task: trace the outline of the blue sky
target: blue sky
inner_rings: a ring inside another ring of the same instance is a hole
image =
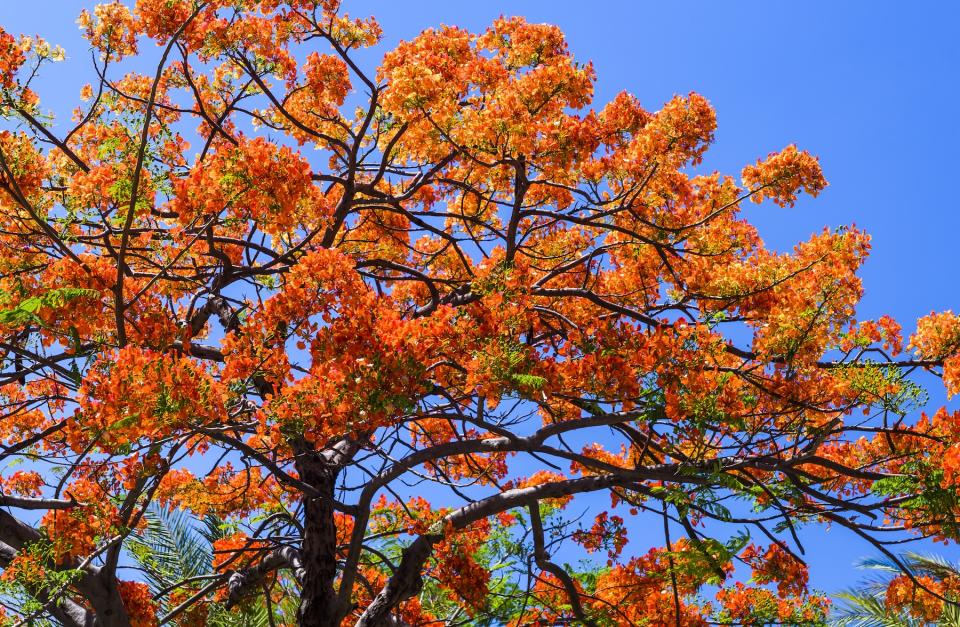
[[[866,294],[858,313],[862,319],[892,313],[909,333],[917,317],[935,309],[960,308],[960,276],[950,259],[960,225],[958,202],[950,191],[958,179],[960,127],[958,120],[960,40],[956,35],[960,3],[932,2],[899,3],[890,1],[722,2],[704,0],[683,2],[530,0],[465,2],[454,0],[346,0],[350,15],[376,15],[384,28],[387,47],[441,22],[481,30],[497,15],[524,15],[531,21],[556,23],[566,32],[572,52],[581,61],[592,60],[598,75],[597,108],[623,88],[635,94],[652,111],[675,94],[697,91],[714,103],[720,123],[716,143],[706,156],[705,167],[736,175],[743,165],[793,142],[819,156],[831,185],[817,200],[804,199],[791,210],[764,205],[747,210],[770,246],[784,250],[827,225],[855,224],[873,235],[874,251],[863,272]],[[79,0],[0,0],[0,25],[12,33],[38,34],[67,48],[69,61],[48,70],[40,87],[44,103],[60,115],[65,127],[82,83],[90,81],[87,49],[73,21],[80,9],[92,3]],[[806,532],[814,586],[833,591],[857,580],[850,562],[871,552],[866,545],[841,529]],[[957,547],[938,547],[947,557],[960,558]],[[943,401],[940,390],[933,390],[930,411]]]

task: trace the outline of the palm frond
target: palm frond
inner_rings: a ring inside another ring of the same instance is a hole
[[[856,568],[864,570],[879,571],[896,574],[901,574],[904,570],[888,557],[871,557],[861,559],[854,564]],[[899,557],[900,561],[908,570],[913,570],[910,562],[905,555]]]
[[[198,524],[186,512],[154,506],[146,512],[146,527],[130,538],[127,547],[130,554],[138,563],[153,594],[164,592],[185,579],[212,574],[213,543],[231,533],[231,527],[215,516],[209,515]],[[271,622],[270,610],[262,596],[230,611],[218,603],[209,603],[205,624],[211,627],[269,627],[280,624],[292,624],[285,619],[296,615],[298,593],[281,579],[278,583],[285,586],[282,604],[272,608],[274,616]]]
[[[232,528],[222,519],[212,514],[207,514],[202,521],[202,525],[199,529],[200,535],[211,545],[218,540],[222,539],[230,535]]]
[[[903,555],[905,561],[909,563],[910,567],[915,573],[928,575],[938,579],[945,579],[953,577],[960,577],[960,566],[951,562],[942,556],[934,554],[921,554],[912,552],[908,552]]]
[[[877,573],[858,584],[857,588],[835,595],[842,603],[833,613],[831,624],[841,627],[919,627],[926,624],[911,617],[905,612],[892,612],[886,607],[885,598],[887,588],[892,580],[906,571],[914,576],[928,576],[941,581],[950,578],[960,578],[960,566],[938,555],[907,552],[897,557],[902,567],[888,557],[862,559],[855,565],[859,568]],[[948,627],[960,627],[960,606],[953,603],[944,603],[942,613],[936,624]]]
[[[131,537],[127,548],[143,570],[148,584],[155,594],[187,578],[210,574],[212,566],[212,552],[210,544],[191,522],[190,516],[179,510],[162,508],[156,505],[145,513],[147,523],[145,529]]]
[[[271,624],[267,609],[265,604],[260,603],[254,606],[246,608],[241,612],[235,611],[227,611],[221,606],[213,606],[206,620],[207,627],[271,627]]]
[[[960,627],[960,605],[948,603],[949,604],[944,604],[943,612],[939,621],[940,625],[947,627]]]
[[[920,625],[904,614],[889,612],[883,597],[875,594],[870,594],[857,590],[853,590],[835,595],[843,602],[832,618],[830,623],[836,627],[918,627]]]

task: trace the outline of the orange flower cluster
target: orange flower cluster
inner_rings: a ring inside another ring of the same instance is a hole
[[[167,505],[188,509],[201,518],[211,514],[224,518],[231,516],[245,517],[262,507],[284,497],[274,477],[264,477],[259,467],[236,471],[229,462],[216,468],[200,480],[191,472],[185,469],[175,469],[165,475],[157,491],[157,500]]]
[[[109,493],[100,485],[94,481],[82,478],[71,483],[63,493],[78,502],[80,506],[62,510],[50,510],[42,517],[40,524],[52,544],[53,553],[56,561],[70,561],[87,557],[96,549],[99,543],[110,538],[120,530],[120,521],[117,509],[109,500]]]
[[[0,152],[7,163],[12,164],[0,171],[0,207],[14,214],[25,215],[23,208],[17,199],[23,196],[35,204],[44,202],[38,195],[42,182],[50,175],[50,165],[26,133],[3,130],[0,134]]]
[[[449,592],[454,599],[458,599],[464,604],[469,612],[477,612],[483,608],[488,595],[488,584],[491,578],[491,572],[477,561],[475,556],[487,540],[490,532],[490,520],[485,520],[464,530],[447,533],[448,538],[437,545],[434,554],[435,564],[429,574],[436,578],[440,585]]]
[[[619,557],[628,540],[622,517],[615,515],[611,515],[607,512],[602,512],[596,515],[592,527],[588,530],[579,530],[573,534],[573,539],[582,545],[588,552],[592,553],[606,547],[608,555],[608,565],[612,565],[613,561]]]
[[[591,605],[599,611],[611,614],[616,625],[628,625],[643,622],[660,626],[679,625],[686,627],[704,627],[708,624],[706,612],[707,608],[687,602],[687,598],[695,593],[703,583],[702,573],[672,566],[665,549],[653,549],[646,555],[632,559],[626,565],[617,565],[599,576]],[[689,547],[679,543],[675,548],[675,559],[684,560]],[[674,578],[676,582],[676,592],[681,600],[678,607],[674,593]],[[616,608],[612,613],[609,608]]]
[[[435,545],[432,558],[426,574],[435,580],[450,599],[463,604],[471,614],[483,609],[489,592],[488,585],[492,573],[478,561],[478,553],[489,539],[491,531],[491,522],[485,519],[457,531],[448,526],[440,531],[436,528],[447,511],[434,509],[426,499],[416,497],[404,503],[389,500],[383,495],[376,504],[370,526],[371,532],[388,534],[401,532],[411,534],[442,533],[444,537]],[[338,525],[338,535],[342,532]]]
[[[569,599],[564,585],[554,574],[542,572],[536,575],[535,583],[529,592],[529,597],[537,607],[532,607],[514,617],[512,621],[507,623],[508,627],[524,627],[531,624],[549,624],[557,625],[570,623],[574,618],[569,610]],[[575,589],[579,594],[584,592],[583,586],[574,580]]]
[[[753,581],[760,584],[776,583],[778,592],[781,597],[800,596],[806,594],[809,577],[806,565],[790,554],[777,544],[772,544],[764,551],[761,547],[751,544],[744,549],[740,556],[743,561],[751,566],[753,570]]]
[[[134,9],[133,14],[137,20],[135,32],[142,32],[150,38],[162,42],[166,41],[191,17],[195,5],[187,0],[172,0],[163,2],[137,2]]]
[[[945,488],[951,488],[960,485],[960,445],[954,444],[945,450],[940,458],[941,465],[943,472],[943,477],[940,485]]]
[[[589,103],[592,97],[594,73],[591,66],[580,66],[571,59],[561,32],[555,26],[530,24],[520,18],[500,18],[482,35],[477,36],[453,27],[426,31],[410,42],[403,42],[386,56],[379,74],[389,85],[382,98],[383,107],[408,125],[397,151],[412,158],[435,158],[447,149],[433,139],[439,132],[455,145],[467,146],[488,154],[552,154],[559,163],[569,162],[566,153],[579,148],[565,136],[570,132],[576,133],[577,124],[570,118],[570,125],[556,124],[566,107],[579,108]]]
[[[155,627],[159,626],[158,608],[147,585],[141,582],[133,581],[120,581],[118,585],[120,594],[129,618],[131,627]]]
[[[106,59],[117,60],[137,53],[137,25],[134,17],[128,7],[118,1],[103,3],[96,5],[93,16],[85,9],[81,12],[77,20],[78,25],[84,30],[84,35],[95,49],[100,51],[102,56]]]
[[[509,488],[523,488],[537,486],[552,482],[561,481],[566,478],[563,474],[545,470],[539,470],[517,481],[512,481],[506,485]],[[570,496],[557,497],[543,501],[553,507],[564,507],[572,500]]]
[[[225,343],[226,365],[222,376],[227,380],[244,380],[260,370],[271,382],[289,382],[264,408],[273,423],[275,442],[283,440],[277,432],[283,425],[297,424],[311,440],[323,440],[331,434],[378,427],[410,410],[418,397],[429,389],[422,378],[436,351],[450,335],[450,311],[444,308],[428,319],[404,320],[387,299],[377,297],[351,270],[354,262],[340,252],[320,249],[305,256],[287,279],[283,291],[265,302],[263,309],[245,325],[242,333],[228,337]],[[286,342],[292,339],[306,349],[307,340],[312,361],[309,377],[294,381],[286,354]]]
[[[901,353],[903,349],[902,329],[901,325],[888,316],[882,316],[876,321],[863,321],[856,325],[841,342],[839,348],[847,353],[857,348],[864,348],[876,344],[895,355]]]
[[[372,600],[371,590],[375,591],[383,587],[388,582],[389,576],[378,569],[363,567],[361,572],[365,580],[369,582],[371,586],[361,586],[358,590],[356,601],[357,609],[354,609],[347,621],[356,620],[362,613],[359,608],[366,607]],[[397,606],[395,614],[404,622],[411,625],[427,625],[438,622],[437,617],[426,609],[417,595]]]
[[[35,550],[21,552],[11,561],[0,576],[0,581],[9,584],[20,583],[27,586],[39,586],[44,584],[49,570],[48,562]]]
[[[11,493],[26,496],[38,497],[42,495],[43,489],[46,485],[42,475],[35,471],[21,471],[12,472],[8,477],[0,477],[0,490],[4,493]]]
[[[315,129],[313,133],[308,133],[300,126],[292,123],[278,112],[273,113],[275,123],[288,126],[291,134],[301,145],[311,140],[325,145],[317,135],[327,135],[343,140],[345,134],[340,119],[339,107],[343,104],[351,88],[350,76],[346,63],[340,58],[332,55],[312,53],[306,59],[302,67],[302,77],[291,86],[291,97],[287,104],[287,113],[296,120],[310,121],[310,128]]]
[[[887,587],[885,598],[886,607],[895,611],[905,610],[912,618],[926,622],[935,623],[940,618],[943,611],[944,603],[942,599],[921,588],[906,575],[899,575],[892,580]],[[920,585],[938,595],[942,596],[946,590],[944,583],[926,575],[920,575],[916,577]]]
[[[114,354],[111,361],[102,361],[81,386],[78,413],[71,422],[67,431],[70,444],[77,450],[81,450],[93,439],[102,450],[113,450],[122,445],[142,439],[154,440],[193,424],[215,424],[223,420],[227,396],[225,387],[193,360],[129,346]]]
[[[934,312],[918,320],[916,331],[910,338],[909,347],[914,349],[921,358],[928,359],[937,359],[950,355],[960,349],[960,316],[955,315],[951,310],[938,313]]]
[[[266,544],[260,541],[252,539],[242,532],[238,532],[216,540],[213,545],[213,570],[221,571],[228,567],[234,571],[250,565]]]
[[[4,30],[0,27],[0,87],[7,89],[12,89],[15,85],[15,81],[14,76],[19,68],[25,63],[26,58],[24,53],[15,37]]]
[[[759,627],[763,625],[778,624],[811,625],[822,624],[830,606],[829,598],[821,596],[812,596],[804,598],[779,598],[768,589],[747,586],[737,581],[734,586],[721,589],[716,596],[722,607],[723,623]]]
[[[79,263],[69,257],[55,261],[45,268],[35,285],[30,285],[23,299],[41,297],[55,291],[78,292],[74,297],[66,298],[52,307],[41,307],[36,315],[44,322],[40,335],[47,346],[63,341],[64,337],[71,338],[75,351],[77,343],[110,337],[112,329],[109,319],[109,289],[116,281],[116,270],[104,259],[85,254],[78,257]]]
[[[752,200],[758,203],[769,198],[780,207],[793,206],[797,199],[797,194],[800,189],[815,197],[827,186],[817,159],[806,152],[798,150],[795,145],[789,145],[778,153],[771,153],[766,160],[760,161],[743,169],[742,176],[745,185],[755,191]]]
[[[943,360],[943,379],[948,395],[952,396],[960,391],[960,317],[949,311],[938,313],[934,312],[918,320],[916,332],[911,336],[909,346],[914,349],[920,358],[931,360]]]
[[[224,146],[211,155],[209,162],[193,169],[188,176],[175,182],[175,197],[170,207],[184,225],[207,222],[214,216],[225,212],[227,220],[238,221],[244,224],[251,220],[257,221],[266,233],[273,235],[290,232],[304,212],[306,203],[315,200],[310,175],[310,164],[287,147],[281,147],[258,136],[253,139],[242,139],[238,146]]]

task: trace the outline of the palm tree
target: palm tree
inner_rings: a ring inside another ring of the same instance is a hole
[[[870,559],[863,560],[857,564],[858,568],[873,571],[878,574],[865,580],[857,587],[836,595],[842,602],[831,623],[836,627],[922,627],[930,623],[911,617],[906,611],[891,610],[886,605],[885,599],[888,586],[893,579],[905,571],[891,559]],[[955,564],[939,556],[908,552],[898,557],[901,564],[915,576],[927,576],[939,581],[951,578],[960,578],[960,564]],[[942,613],[935,625],[950,627],[960,627],[960,605],[953,603],[944,603]]]
[[[229,527],[212,514],[204,518],[202,526],[196,525],[191,517],[180,510],[156,507],[147,511],[145,528],[132,537],[128,549],[130,554],[142,572],[144,580],[159,603],[159,610],[163,615],[175,609],[168,596],[178,583],[191,579],[198,581],[215,575],[213,568],[213,542],[228,535]],[[212,627],[268,627],[293,624],[296,608],[289,603],[267,605],[262,596],[251,603],[230,611],[223,604],[211,603],[204,623]]]

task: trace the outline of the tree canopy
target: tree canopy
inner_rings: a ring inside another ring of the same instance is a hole
[[[503,17],[479,34],[451,26],[431,29],[385,53],[378,68],[361,61],[382,37],[376,19],[349,17],[337,0],[141,0],[93,6],[77,20],[92,48],[89,77],[71,117],[54,122],[34,81],[64,51],[40,39],[0,31],[0,452],[6,465],[0,477],[0,600],[11,625],[51,620],[70,627],[220,624],[230,620],[318,626],[589,624],[593,625],[818,624],[830,603],[809,587],[799,527],[832,525],[903,567],[888,544],[915,537],[955,540],[960,533],[960,414],[943,409],[925,414],[917,370],[941,375],[949,394],[960,390],[960,318],[949,311],[921,319],[905,340],[896,320],[856,318],[870,236],[854,227],[824,229],[787,252],[769,250],[741,212],[748,202],[793,206],[801,192],[815,196],[828,185],[816,158],[792,145],[745,166],[737,178],[701,166],[716,129],[715,111],[699,93],[677,96],[652,112],[627,92],[595,105],[593,66],[574,59],[559,28]],[[907,568],[897,585],[937,598],[944,592]]]

